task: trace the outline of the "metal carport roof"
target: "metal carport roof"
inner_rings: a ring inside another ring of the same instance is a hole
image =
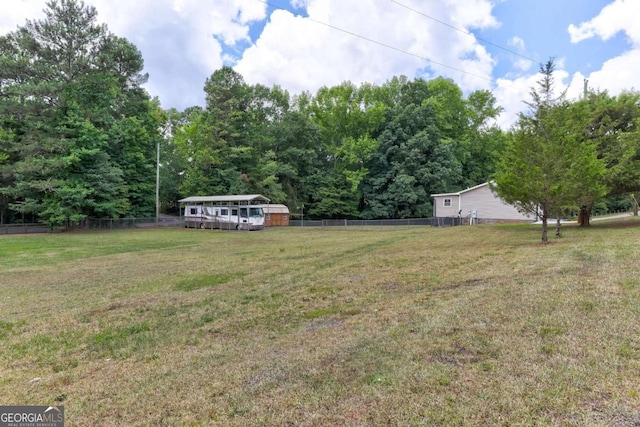
[[[189,197],[179,200],[180,203],[221,203],[228,202],[232,203],[249,202],[259,201],[262,202],[271,202],[268,198],[259,194],[254,194],[250,195],[235,195],[213,196],[193,196]]]

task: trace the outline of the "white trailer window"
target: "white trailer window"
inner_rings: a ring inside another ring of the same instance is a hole
[[[445,198],[443,201],[443,206],[446,207],[451,207],[452,205],[452,199],[448,198]]]

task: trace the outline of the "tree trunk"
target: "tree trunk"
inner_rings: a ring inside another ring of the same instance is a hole
[[[556,228],[555,235],[557,238],[561,237],[561,219],[559,218],[557,218],[556,223]]]
[[[542,244],[546,244],[548,243],[547,224],[547,218],[546,214],[543,214],[542,219]]]
[[[582,205],[579,212],[578,217],[578,224],[582,227],[589,227],[590,225],[591,206],[583,205]]]

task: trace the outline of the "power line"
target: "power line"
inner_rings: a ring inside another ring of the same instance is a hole
[[[429,62],[429,63],[437,65],[453,70],[469,75],[494,83],[497,82],[492,78],[477,74],[452,66],[422,56],[396,47],[361,35],[345,29],[312,18],[307,16],[305,19],[344,33],[367,41],[404,54]],[[269,6],[275,9],[291,12],[287,9],[273,4],[265,0],[256,0]]]
[[[396,0],[390,0],[391,2],[396,4],[422,16],[457,31],[467,35],[472,36],[476,39],[484,43],[492,46],[517,56],[526,60],[534,63],[538,63],[538,61],[519,53],[515,51],[492,42],[488,40],[482,38],[467,30],[456,27],[448,23],[426,14],[416,9],[402,3]]]

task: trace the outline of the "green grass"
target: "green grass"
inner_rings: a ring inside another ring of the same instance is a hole
[[[497,225],[437,229],[426,227],[273,229],[252,233],[193,230],[154,230],[14,236],[0,236],[0,403],[7,405],[64,405],[69,426],[116,425],[222,425],[417,425],[589,426],[634,425],[640,423],[640,282],[637,265],[640,258],[640,220],[630,219],[594,223],[590,230],[566,225],[562,237],[545,246],[539,244],[539,227]]]

